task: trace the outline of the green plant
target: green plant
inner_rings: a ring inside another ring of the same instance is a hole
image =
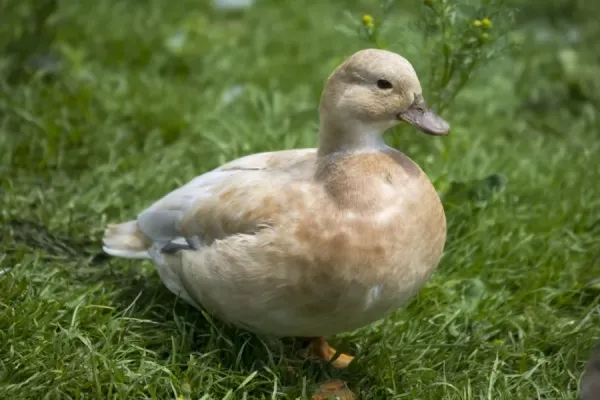
[[[4,68],[11,82],[22,77],[24,72],[35,72],[41,70],[52,70],[57,68],[55,59],[49,53],[51,43],[54,39],[54,22],[53,17],[58,8],[57,0],[24,1],[14,2],[7,0],[0,0],[0,73]]]

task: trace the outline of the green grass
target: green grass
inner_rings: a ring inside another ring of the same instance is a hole
[[[523,46],[487,66],[444,114],[454,127],[449,138],[430,138],[408,128],[389,136],[391,142],[421,165],[442,193],[449,223],[446,252],[438,271],[418,296],[388,318],[363,329],[336,337],[331,343],[359,357],[346,372],[301,361],[291,341],[280,354],[247,332],[226,327],[180,302],[163,287],[151,263],[111,259],[100,254],[100,239],[106,223],[130,219],[163,194],[225,161],[254,152],[316,145],[318,95],[328,74],[345,56],[367,45],[336,30],[345,9],[357,18],[377,7],[375,2],[316,1],[294,2],[262,1],[244,14],[224,15],[211,11],[206,2],[186,0],[178,2],[105,0],[98,2],[63,1],[41,37],[18,34],[18,27],[28,26],[27,11],[1,24],[15,35],[0,35],[5,50],[0,55],[0,270],[0,394],[2,399],[174,399],[303,398],[315,383],[333,377],[344,379],[362,399],[574,399],[589,351],[600,337],[600,132],[598,125],[599,64],[595,13],[579,8],[565,13],[572,2],[528,2],[513,33]],[[421,56],[417,32],[405,28],[415,19],[412,9],[395,11],[386,33],[392,49],[410,58],[425,82],[429,59]],[[61,65],[54,73],[28,75],[15,68],[33,49],[54,52]],[[180,30],[188,33],[182,49],[170,49],[168,42]],[[237,84],[244,90],[228,104],[222,96]],[[571,43],[563,32],[577,28],[577,40]]]

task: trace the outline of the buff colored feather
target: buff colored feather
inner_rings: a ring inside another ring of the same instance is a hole
[[[381,134],[403,120],[430,134],[445,135],[449,130],[447,123],[427,108],[416,73],[407,60],[392,52],[370,49],[355,53],[333,72],[324,89],[320,106],[319,149],[290,150],[256,154],[238,159],[200,176],[159,200],[131,221],[109,227],[104,238],[104,251],[115,256],[153,259],[161,278],[169,290],[227,322],[268,336],[326,336],[356,329],[379,319],[399,307],[419,290],[436,268],[442,255],[446,236],[446,221],[440,200],[430,181],[420,168],[405,155],[385,145]]]

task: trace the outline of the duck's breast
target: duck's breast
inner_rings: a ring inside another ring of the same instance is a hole
[[[308,207],[301,217],[280,226],[277,237],[267,248],[276,255],[285,254],[279,274],[282,285],[286,287],[288,299],[281,299],[279,312],[284,313],[287,308],[295,310],[291,314],[299,325],[319,330],[324,335],[355,329],[381,318],[401,305],[418,291],[437,266],[442,255],[446,234],[446,222],[440,199],[426,175],[407,157],[395,154],[382,160],[367,158],[336,172],[343,183],[330,176],[323,186],[325,194],[317,207]],[[354,182],[347,182],[348,173],[360,174]]]

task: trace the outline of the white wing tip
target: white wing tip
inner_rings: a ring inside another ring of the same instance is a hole
[[[103,251],[107,254],[116,257],[124,258],[129,259],[146,259],[148,260],[152,258],[146,250],[142,251],[135,251],[111,248],[103,245]]]

